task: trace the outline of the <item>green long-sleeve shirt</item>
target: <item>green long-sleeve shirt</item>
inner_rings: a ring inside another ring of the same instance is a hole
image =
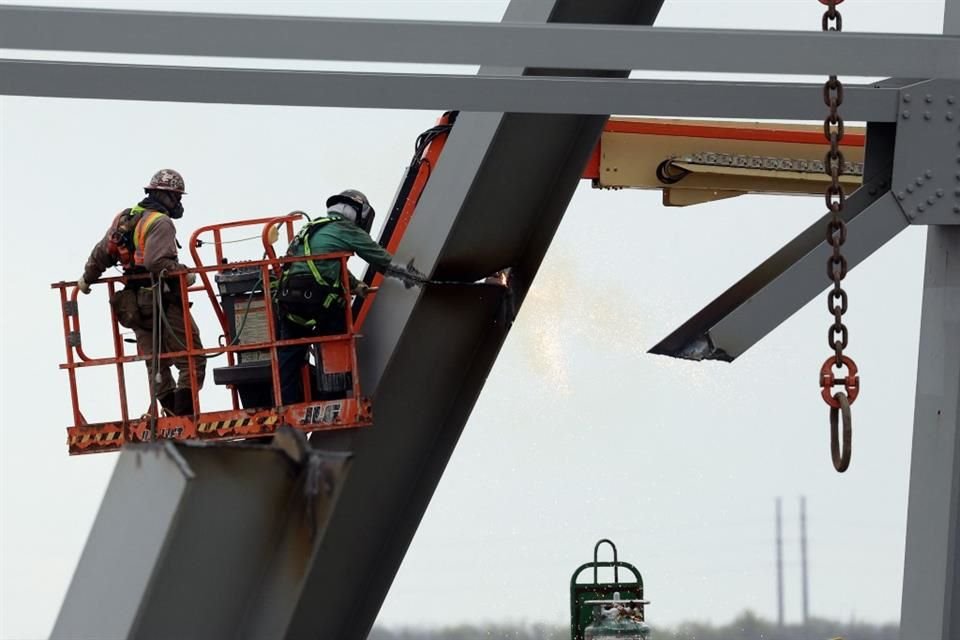
[[[341,252],[352,252],[375,267],[382,270],[391,264],[392,256],[376,242],[365,231],[349,220],[336,215],[330,215],[325,218],[319,218],[309,224],[305,234],[303,230],[291,244],[287,252],[287,256],[302,256],[306,254],[304,239],[309,246],[311,256]],[[337,259],[313,261],[318,271],[327,283],[332,284],[339,282],[340,270],[340,261]],[[291,263],[289,270],[289,274],[311,273],[306,261]],[[351,288],[357,284],[356,278],[350,273]]]

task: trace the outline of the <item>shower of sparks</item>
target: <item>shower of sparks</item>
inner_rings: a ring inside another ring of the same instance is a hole
[[[574,349],[587,347],[591,352],[636,359],[638,363],[637,377],[646,375],[639,368],[641,360],[661,332],[673,324],[668,304],[656,299],[638,300],[636,291],[630,290],[629,281],[621,282],[600,281],[584,276],[573,255],[561,253],[550,257],[544,264],[528,294],[517,326],[522,353],[532,371],[553,390],[563,395],[571,394],[571,359]],[[732,398],[725,391],[726,363],[696,362],[659,357],[655,361],[657,375],[675,379],[679,386],[715,391],[714,400],[725,404],[744,400]]]

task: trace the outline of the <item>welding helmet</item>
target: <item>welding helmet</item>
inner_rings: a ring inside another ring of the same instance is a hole
[[[366,196],[358,190],[349,189],[332,196],[325,202],[328,210],[339,204],[346,205],[347,211],[337,211],[343,215],[350,219],[366,232],[370,233],[375,215],[375,211],[371,206]],[[349,215],[352,208],[353,216]]]

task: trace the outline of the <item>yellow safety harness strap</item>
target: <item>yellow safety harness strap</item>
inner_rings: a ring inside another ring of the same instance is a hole
[[[303,234],[304,255],[309,257],[313,255],[310,245],[309,239],[314,227],[319,226],[334,221],[334,218],[321,218],[306,225],[302,232]],[[306,263],[311,272],[318,284],[335,288],[340,287],[340,280],[339,275],[331,286],[322,276],[316,266],[314,260],[307,260]],[[330,305],[325,301],[324,308]]]

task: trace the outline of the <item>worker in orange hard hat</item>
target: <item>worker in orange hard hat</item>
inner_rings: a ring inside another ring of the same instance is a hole
[[[92,250],[77,285],[81,293],[88,294],[92,283],[109,267],[121,265],[125,276],[150,274],[150,278],[133,278],[111,301],[120,323],[134,331],[140,354],[154,356],[146,360],[151,384],[151,393],[166,412],[173,415],[189,415],[194,413],[187,357],[162,358],[159,353],[186,350],[186,326],[179,287],[179,278],[168,277],[186,269],[178,260],[178,247],[173,220],[181,218],[184,211],[181,198],[186,194],[183,176],[173,169],[162,169],[154,174],[144,189],[146,196],[137,204],[117,214],[103,237]],[[202,387],[205,375],[205,358],[195,358],[197,385]],[[195,323],[187,310],[194,348],[202,348],[199,332]],[[192,273],[186,276],[187,285],[192,285],[196,278]],[[170,364],[178,369],[177,379],[172,378]]]

